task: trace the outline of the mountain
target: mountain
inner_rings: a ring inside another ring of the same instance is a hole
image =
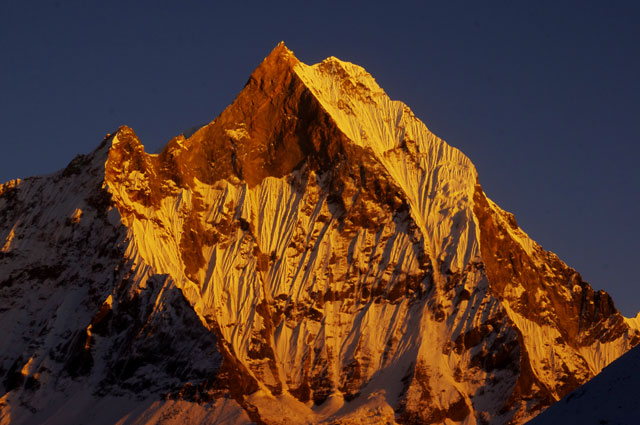
[[[640,376],[637,371],[640,367],[640,347],[636,347],[608,366],[597,376],[553,405],[548,409],[527,424],[534,425],[552,425],[556,424],[579,425],[626,425],[638,423],[637,400],[637,390],[640,386]]]
[[[256,69],[234,102],[217,118],[188,137],[176,136],[159,154],[147,154],[133,130],[125,126],[105,138],[91,154],[77,156],[65,169],[51,175],[7,182],[0,187],[0,373],[0,424],[311,423],[341,424],[406,423],[521,424],[584,383],[640,341],[638,321],[622,317],[605,291],[594,291],[577,272],[534,242],[519,228],[513,215],[500,209],[482,191],[475,168],[467,157],[434,135],[403,103],[391,100],[363,68],[332,57],[308,67],[281,43]]]

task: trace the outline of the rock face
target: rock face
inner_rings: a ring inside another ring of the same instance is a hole
[[[282,43],[258,67],[234,102],[215,120],[187,138],[175,137],[159,155],[147,155],[132,129],[122,127],[89,155],[80,155],[58,174],[6,183],[0,187],[0,359],[0,423],[185,423],[406,423],[521,424],[586,381],[640,341],[637,322],[622,317],[605,291],[595,292],[575,271],[531,240],[517,225],[514,217],[486,198],[470,159],[432,134],[402,102],[391,101],[364,69],[332,57],[313,67],[300,63]]]

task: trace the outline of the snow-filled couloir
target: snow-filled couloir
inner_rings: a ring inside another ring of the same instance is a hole
[[[535,243],[518,227],[514,217],[486,198],[471,160],[436,136],[401,102],[391,100],[362,67],[331,58],[311,67],[300,62],[282,43],[257,67],[235,101],[216,119],[187,138],[178,135],[157,155],[147,154],[132,129],[123,126],[90,154],[77,157],[66,169],[54,175],[7,183],[0,188],[0,318],[10,325],[0,330],[5,346],[0,348],[0,373],[5,393],[0,400],[0,423],[119,423],[158,423],[171,416],[176,423],[436,423],[521,424],[587,380],[640,341],[636,322],[621,316],[606,293],[593,291],[577,272]]]

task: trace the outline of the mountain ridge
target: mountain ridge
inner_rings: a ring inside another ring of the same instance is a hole
[[[70,318],[56,328],[24,323],[6,331],[15,348],[0,352],[4,391],[1,423],[12,423],[12,411],[27,424],[31,415],[46,415],[53,387],[84,381],[98,400],[140,392],[156,412],[167,412],[179,404],[176,415],[184,420],[194,410],[208,421],[215,415],[260,423],[359,421],[414,423],[522,423],[582,383],[640,340],[638,327],[618,313],[607,293],[593,291],[580,275],[528,238],[511,216],[484,196],[471,160],[430,132],[402,102],[391,101],[364,69],[332,57],[314,66],[303,65],[282,42],[256,69],[235,101],[215,120],[187,138],[175,137],[158,155],[147,154],[132,129],[122,126],[91,154],[77,157],[66,169],[51,176],[1,186],[0,212],[6,220],[0,230],[4,241],[0,266],[4,276],[1,315],[30,310],[44,324],[44,312],[34,312],[26,287],[36,287],[42,295],[53,282],[59,287],[61,304],[50,304],[55,313],[68,303],[66,292],[76,293],[82,314],[65,307]],[[42,241],[42,259],[34,255],[33,241]],[[154,415],[142,408],[137,424]],[[59,235],[50,242],[38,232]],[[56,265],[48,260],[67,253]],[[48,337],[42,343],[35,330]]]

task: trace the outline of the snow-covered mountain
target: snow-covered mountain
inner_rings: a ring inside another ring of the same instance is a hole
[[[638,412],[638,388],[640,388],[640,347],[636,347],[608,366],[597,376],[553,405],[548,409],[528,423],[528,425],[553,425],[557,424],[576,425],[631,425],[639,423]]]
[[[638,321],[622,317],[606,292],[593,290],[577,272],[534,242],[518,227],[513,215],[502,210],[483,193],[475,168],[467,157],[431,133],[404,103],[391,100],[363,68],[332,58],[308,67],[281,43],[257,68],[234,102],[217,118],[188,138],[177,136],[157,155],[147,154],[132,129],[123,126],[88,155],[79,155],[61,172],[0,185],[0,399],[0,424],[311,423],[412,423],[521,424],[575,389],[640,341]]]

